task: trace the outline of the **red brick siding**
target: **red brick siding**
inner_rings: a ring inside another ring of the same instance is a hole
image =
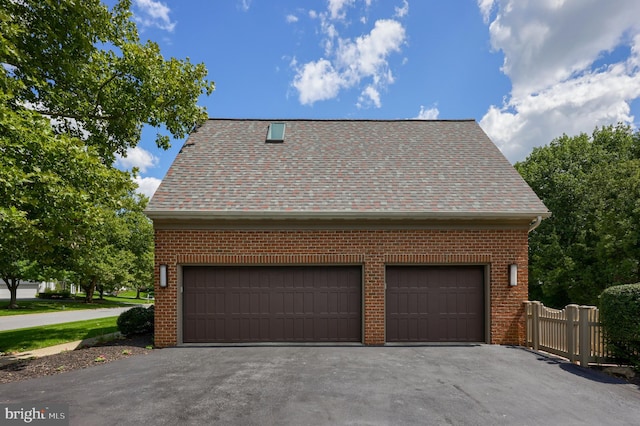
[[[523,301],[527,299],[527,243],[527,229],[491,230],[353,230],[175,230],[157,229],[155,233],[156,245],[156,310],[155,343],[159,346],[172,346],[178,344],[177,264],[360,264],[364,266],[364,344],[384,344],[385,313],[384,308],[385,291],[384,286],[385,264],[485,264],[490,266],[490,342],[498,344],[523,344],[524,337]],[[158,288],[158,264],[168,264],[168,288]],[[508,281],[508,265],[512,263],[518,263],[518,286],[510,287]]]

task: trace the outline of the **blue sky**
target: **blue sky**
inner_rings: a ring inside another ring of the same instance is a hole
[[[287,0],[133,0],[133,10],[142,41],[149,39],[158,43],[165,57],[188,58],[195,63],[204,62],[217,88],[211,96],[199,99],[212,118],[457,119],[474,118],[511,162],[523,160],[535,146],[543,146],[559,135],[593,131],[596,126],[625,122],[637,127],[640,104],[640,2],[636,0],[316,0],[301,1]],[[145,129],[140,145],[117,163],[121,168],[139,167],[140,191],[152,195],[184,141],[174,140],[172,149],[163,152],[154,146],[155,129]]]

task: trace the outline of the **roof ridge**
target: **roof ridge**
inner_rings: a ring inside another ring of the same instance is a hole
[[[267,122],[284,121],[302,121],[325,122],[476,122],[476,119],[472,118],[456,119],[420,119],[416,118],[400,119],[343,119],[337,118],[333,119],[329,118],[323,118],[319,119],[315,118],[246,118],[221,117],[209,117],[208,121],[263,121]]]

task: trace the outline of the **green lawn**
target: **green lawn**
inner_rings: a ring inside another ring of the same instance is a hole
[[[89,338],[111,333],[118,331],[116,323],[118,316],[67,323],[60,324],[28,328],[0,332],[0,352],[23,352]]]
[[[99,300],[96,294],[93,303],[89,304],[85,303],[83,296],[79,296],[74,299],[55,300],[49,299],[17,301],[19,309],[7,309],[9,302],[8,300],[0,301],[0,316],[20,315],[24,314],[41,313],[58,312],[72,310],[80,310],[119,307],[129,306],[132,304],[139,304],[148,303],[146,299],[139,299],[124,297],[111,297],[105,296],[105,300]],[[134,292],[133,297],[136,297]]]
[[[151,304],[154,302],[153,297],[153,293],[149,293],[149,299],[147,299],[148,293],[144,292],[140,292],[140,299],[135,299],[136,291],[122,291],[124,292],[119,292],[117,297],[109,296],[104,296],[104,299],[109,301],[130,303],[143,304]]]

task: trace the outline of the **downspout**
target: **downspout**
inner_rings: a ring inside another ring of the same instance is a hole
[[[529,233],[536,229],[540,224],[542,222],[542,218],[539,214],[536,219],[533,220],[530,224],[528,232]]]

